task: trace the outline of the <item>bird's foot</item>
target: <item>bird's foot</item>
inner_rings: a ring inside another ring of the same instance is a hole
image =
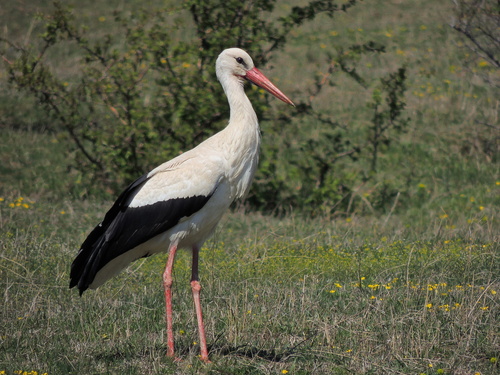
[[[169,347],[166,354],[167,358],[171,359],[172,361],[178,363],[182,361],[182,359],[176,356],[175,357],[174,351],[170,348]]]
[[[169,353],[167,353],[167,357],[173,361],[174,363],[178,363],[182,362],[182,359],[181,358]]]
[[[201,361],[207,364],[211,364],[212,363],[209,359],[208,356],[203,356],[201,355],[199,356]]]

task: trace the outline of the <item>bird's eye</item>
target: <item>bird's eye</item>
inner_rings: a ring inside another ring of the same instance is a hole
[[[239,57],[237,57],[236,60],[239,64],[244,64],[244,62],[243,58]]]

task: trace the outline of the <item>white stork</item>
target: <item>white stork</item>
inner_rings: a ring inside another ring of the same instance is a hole
[[[163,278],[166,307],[167,339],[167,355],[174,358],[174,344],[172,322],[172,272],[175,255],[178,248],[188,248],[192,250],[192,268],[191,285],[198,324],[202,360],[209,362],[200,301],[200,285],[198,277],[198,265],[199,249],[214,230],[224,213],[235,199],[244,197],[249,189],[258,163],[260,142],[258,119],[252,106],[244,91],[244,81],[248,80],[269,92],[282,101],[294,106],[293,102],[277,88],[256,68],[250,56],[243,50],[236,48],[223,50],[216,62],[216,73],[228,99],[230,110],[230,120],[226,128],[203,142],[196,147],[159,166],[129,185],[106,214],[103,221],[88,235],[71,266],[70,288],[77,286],[81,295],[87,288],[96,289],[135,260],[168,250],[169,254]]]

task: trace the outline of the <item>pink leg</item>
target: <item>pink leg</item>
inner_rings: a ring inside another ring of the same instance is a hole
[[[169,254],[165,270],[163,274],[163,283],[165,296],[166,308],[167,339],[167,356],[174,358],[174,340],[173,331],[172,308],[172,285],[173,283],[172,272],[177,246],[176,244],[172,244],[169,250]]]
[[[208,358],[208,353],[205,334],[204,326],[203,322],[201,305],[200,296],[201,286],[198,279],[198,266],[199,250],[195,245],[192,250],[192,270],[191,285],[195,307],[197,317],[200,342],[201,360],[205,362],[210,362]]]

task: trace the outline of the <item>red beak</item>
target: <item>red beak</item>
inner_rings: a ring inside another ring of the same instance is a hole
[[[276,87],[267,77],[256,68],[255,67],[247,71],[245,78],[273,95],[277,98],[286,103],[290,105],[295,106],[295,104]]]

